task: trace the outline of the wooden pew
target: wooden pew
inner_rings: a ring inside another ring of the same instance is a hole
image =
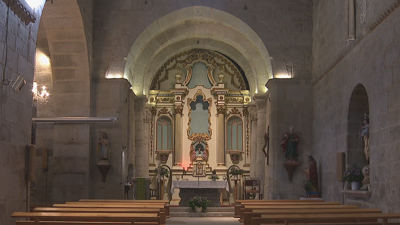
[[[119,202],[136,203],[163,203],[168,204],[169,202],[169,200],[129,200],[111,199],[80,199],[79,202]]]
[[[169,207],[166,203],[161,201],[159,202],[151,202],[154,200],[133,200],[136,201],[141,201],[139,202],[126,202],[125,200],[121,200],[121,202],[104,202],[100,201],[86,202],[67,202],[64,204],[53,204],[53,207],[67,207],[71,206],[76,207],[85,207],[87,206],[92,207],[96,207],[98,206],[103,207],[107,206],[114,207],[138,207],[136,208],[145,207],[143,208],[161,207],[165,209],[166,215],[168,219],[170,216],[170,212]],[[143,201],[145,202],[140,202]],[[63,205],[65,206],[60,206]]]
[[[256,225],[274,223],[281,223],[285,225],[303,223],[301,224],[329,223],[340,224],[344,223],[355,224],[360,224],[360,222],[373,223],[377,222],[378,220],[382,220],[382,225],[393,224],[399,224],[397,223],[388,223],[388,219],[400,219],[400,213],[349,213],[347,214],[262,214],[261,219],[253,218],[251,224]]]
[[[161,225],[162,224],[166,224],[166,216],[165,209],[151,208],[98,208],[68,208],[46,207],[37,207],[32,211],[37,212],[80,212],[101,213],[157,213],[160,218]]]
[[[240,217],[239,221],[243,223],[244,218],[244,216],[243,218],[245,212],[251,212],[258,209],[262,210],[275,209],[279,210],[284,209],[315,209],[313,210],[322,209],[333,209],[358,208],[358,206],[354,205],[284,205],[274,206],[269,205],[259,206],[250,205],[240,209]]]
[[[83,221],[39,221],[38,224],[40,225],[131,225],[131,222],[101,222]],[[37,223],[34,221],[16,221],[16,225],[37,225]],[[156,225],[159,223],[155,222],[135,222],[135,225]]]
[[[239,204],[245,203],[260,202],[286,202],[299,201],[303,201],[318,202],[323,202],[326,200],[320,199],[306,199],[302,200],[298,199],[286,199],[266,200],[253,200],[239,199],[235,201],[235,202]]]
[[[14,218],[28,218],[33,219],[32,223],[38,225],[40,221],[56,220],[59,221],[77,221],[104,222],[129,222],[133,225],[137,222],[155,222],[160,225],[160,217],[155,213],[82,213],[60,212],[14,212],[11,217]]]
[[[236,207],[235,208],[235,212],[234,217],[236,218],[240,217],[240,209],[246,206],[254,205],[258,206],[265,205],[277,205],[275,206],[282,205],[339,205],[342,203],[338,202],[333,202],[315,201],[311,201],[297,200],[294,200],[290,201],[278,201],[262,202],[242,203],[240,206]]]
[[[299,208],[295,209],[266,209],[268,210],[262,209],[255,209],[251,211],[253,212],[245,212],[244,215],[244,225],[250,225],[252,222],[252,218],[257,218],[258,216],[261,220],[261,215],[274,214],[335,214],[356,213],[381,213],[383,212],[379,209],[367,209],[351,208],[323,209],[325,208],[315,209],[302,209]]]
[[[240,207],[241,209],[242,205],[254,203],[261,203],[278,202],[296,202],[300,201],[307,202],[323,202],[325,201],[321,199],[315,200],[299,200],[297,199],[293,200],[283,199],[280,199],[276,200],[236,200],[235,202],[240,204],[235,206],[235,212],[234,217],[237,218],[239,217]]]

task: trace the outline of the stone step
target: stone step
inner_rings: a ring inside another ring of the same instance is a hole
[[[173,217],[233,217],[234,215],[234,207],[209,207],[203,212],[197,213],[193,211],[190,207],[171,207],[170,210],[170,216]]]

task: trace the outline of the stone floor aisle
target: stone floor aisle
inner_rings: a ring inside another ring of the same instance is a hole
[[[167,219],[167,221],[166,225],[184,225],[188,224],[193,225],[238,225],[242,224],[238,221],[238,218],[228,217],[172,217]]]

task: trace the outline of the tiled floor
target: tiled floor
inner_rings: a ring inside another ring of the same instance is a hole
[[[228,217],[173,217],[167,219],[167,225],[184,225],[188,224],[193,225],[238,225],[242,224],[238,221],[238,218]]]

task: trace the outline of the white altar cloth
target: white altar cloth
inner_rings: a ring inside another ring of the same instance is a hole
[[[227,181],[181,181],[175,180],[177,181],[172,181],[171,190],[171,194],[175,193],[174,188],[207,188],[222,189],[226,189],[229,193],[229,186]]]

